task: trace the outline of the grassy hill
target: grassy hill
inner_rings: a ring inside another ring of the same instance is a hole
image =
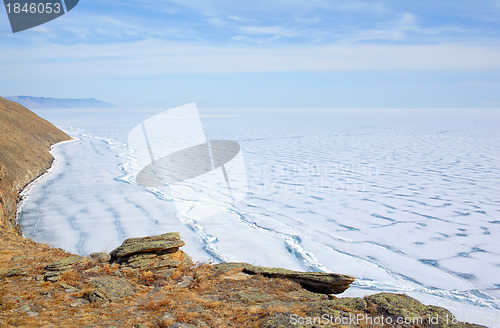
[[[70,137],[47,121],[43,119],[24,107],[16,103],[0,97],[0,225],[8,229],[15,228],[15,206],[19,192],[30,182],[46,171],[51,165],[53,158],[49,153],[50,146],[58,142],[71,139]]]

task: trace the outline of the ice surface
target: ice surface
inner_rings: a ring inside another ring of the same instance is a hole
[[[500,326],[500,318],[492,319],[500,309],[500,164],[500,114],[493,111],[425,110],[201,110],[206,139],[234,140],[240,144],[247,169],[249,191],[245,200],[236,205],[212,201],[209,192],[203,200],[205,208],[219,214],[206,218],[198,212],[203,208],[165,191],[138,186],[132,173],[138,164],[127,150],[127,135],[133,127],[162,110],[113,109],[95,110],[39,110],[38,114],[66,130],[76,141],[55,146],[53,152],[57,159],[51,173],[30,186],[18,217],[25,236],[81,254],[97,251],[110,251],[128,237],[179,231],[187,245],[183,248],[196,260],[239,261],[304,270],[332,271],[355,275],[357,280],[345,295],[363,295],[379,291],[404,292],[426,302],[451,308],[460,318],[493,326]],[[197,189],[197,184],[186,184],[184,188]]]

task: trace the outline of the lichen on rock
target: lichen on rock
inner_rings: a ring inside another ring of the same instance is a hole
[[[240,263],[231,262],[229,263],[223,263],[214,266],[217,271],[221,272],[225,272],[241,268],[244,273],[255,274],[260,274],[266,277],[288,279],[297,282],[306,289],[314,292],[326,294],[338,294],[343,292],[349,287],[351,283],[355,281],[355,277],[341,274],[333,273],[311,272],[303,272],[295,271],[279,268],[275,268],[256,266],[244,262]]]
[[[150,271],[162,275],[167,278],[174,276],[176,272],[181,268],[186,268],[192,266],[192,261],[190,257],[178,248],[184,246],[184,242],[180,239],[180,234],[176,232],[172,232],[159,235],[139,238],[131,238],[127,239],[118,247],[110,253],[111,262],[119,263],[123,267]]]

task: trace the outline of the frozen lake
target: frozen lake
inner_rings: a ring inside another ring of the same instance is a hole
[[[179,231],[186,245],[183,249],[196,260],[236,261],[301,270],[331,271],[354,275],[358,280],[344,295],[360,296],[379,291],[404,292],[424,302],[448,307],[461,319],[499,327],[500,321],[500,113],[493,111],[455,110],[223,109],[199,109],[207,139],[234,140],[240,144],[246,165],[249,187],[247,197],[238,204],[207,204],[219,207],[220,214],[201,220],[186,213],[177,213],[173,203],[181,201],[154,189],[139,186],[130,168],[134,157],[128,153],[127,137],[132,127],[162,110],[112,109],[46,109],[35,111],[78,140],[55,146],[53,153],[57,160],[50,173],[30,186],[18,215],[25,236],[83,255],[98,251],[111,251],[126,238]]]

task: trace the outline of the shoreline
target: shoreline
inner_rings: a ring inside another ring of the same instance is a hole
[[[80,140],[72,138],[71,140],[67,140],[56,143],[50,146],[49,154],[51,155],[53,159],[49,168],[44,172],[27,184],[23,189],[19,191],[18,195],[18,199],[16,203],[15,221],[14,221],[17,227],[17,230],[23,238],[26,238],[23,231],[21,226],[18,221],[20,212],[28,197],[28,194],[33,186],[34,186],[45,178],[52,174],[55,169],[57,164],[58,164],[58,160],[54,153],[55,147],[68,143]]]

